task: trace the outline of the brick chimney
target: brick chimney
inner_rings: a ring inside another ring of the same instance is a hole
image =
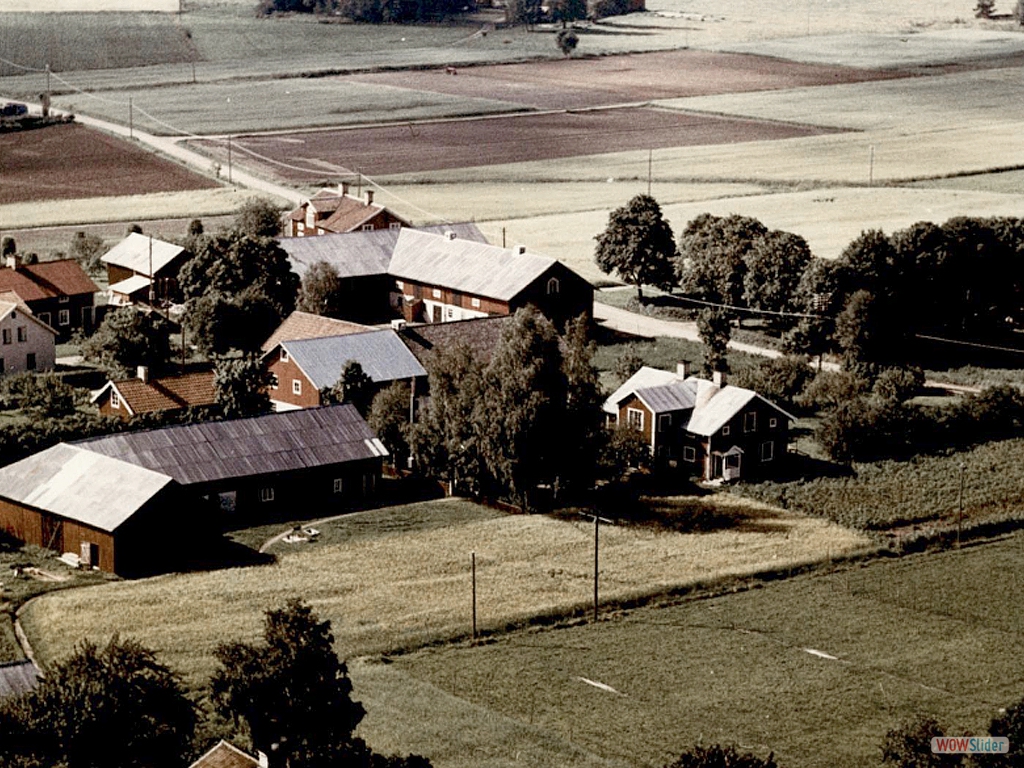
[[[344,196],[349,194],[349,186],[350,188],[349,182],[342,181],[339,185],[339,190],[340,194]]]
[[[6,255],[5,264],[6,267],[12,269],[17,269],[19,265],[19,257],[17,253]]]
[[[525,255],[527,250],[526,245],[516,245],[513,249],[514,253],[518,255]]]
[[[137,367],[137,378],[143,383],[149,383],[149,367],[141,365]]]
[[[689,377],[691,373],[691,365],[689,361],[681,361],[677,363],[676,369],[676,373],[679,378],[685,379]]]
[[[726,376],[724,372],[719,370],[715,370],[712,375],[712,381],[715,386],[722,388],[726,385]]]
[[[444,238],[449,241],[454,241],[456,238],[456,232],[449,230],[444,231]]]
[[[366,205],[372,205],[373,203],[374,191],[371,189],[367,189],[365,192]]]

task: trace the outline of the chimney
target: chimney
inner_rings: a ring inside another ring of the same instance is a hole
[[[344,196],[349,194],[349,182],[342,181],[339,186],[339,190],[340,194]]]
[[[689,377],[691,373],[691,366],[689,361],[682,361],[677,363],[676,370],[677,376],[680,378],[685,379]]]
[[[141,382],[145,383],[149,383],[149,370],[147,366],[141,365],[137,367],[137,377]]]
[[[391,327],[393,331],[402,331],[405,327],[407,323],[405,319],[392,319],[391,322]]]
[[[449,241],[452,241],[456,239],[456,232],[449,230],[444,231],[444,238]]]
[[[6,257],[5,264],[6,267],[12,269],[17,269],[19,265],[19,258],[17,253],[13,253],[15,254],[10,254]]]
[[[719,370],[715,370],[712,375],[712,381],[715,386],[719,388],[723,388],[726,384],[726,377],[724,372]]]
[[[516,245],[513,250],[515,254],[520,255],[525,255],[527,250],[525,245]]]
[[[267,754],[261,751],[257,751],[257,761],[260,768],[269,768],[269,758]]]
[[[365,192],[366,205],[372,205],[373,201],[374,193],[372,189],[367,189]]]

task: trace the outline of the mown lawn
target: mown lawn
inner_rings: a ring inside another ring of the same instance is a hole
[[[201,687],[215,667],[212,651],[222,641],[256,639],[264,611],[297,597],[307,600],[325,618],[332,619],[337,649],[341,657],[393,652],[469,635],[471,628],[470,554],[476,552],[480,628],[489,632],[586,610],[592,598],[593,528],[587,519],[561,520],[546,516],[502,515],[460,499],[443,501],[383,509],[320,525],[321,542],[282,546],[277,564],[127,581],[40,598],[27,605],[21,618],[32,643],[43,662],[65,656],[82,637],[104,642],[113,632],[130,635],[156,650],[164,661],[182,672],[191,687]],[[789,515],[728,497],[705,497],[718,511],[715,530],[687,535],[646,528],[607,525],[601,536],[601,579],[603,600],[626,601],[728,577],[801,566],[834,554],[861,551],[872,546],[864,537],[819,519]],[[437,515],[451,524],[433,528],[429,518]]]
[[[1024,697],[1024,588],[1018,575],[1024,566],[1024,538],[1019,535],[962,550],[874,561],[792,579],[739,593],[617,614],[596,624],[507,635],[485,645],[427,649],[392,660],[390,665],[354,664],[355,695],[371,705],[362,732],[377,749],[422,752],[443,768],[514,765],[518,754],[537,767],[569,765],[662,766],[697,742],[732,744],[766,757],[770,751],[784,768],[852,768],[879,764],[879,745],[886,731],[918,713],[938,716],[951,734],[984,733],[996,711]],[[612,687],[614,692],[594,687],[588,680]],[[422,706],[428,690],[431,707]]]

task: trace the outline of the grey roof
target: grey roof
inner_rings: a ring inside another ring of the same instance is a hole
[[[339,405],[320,408],[290,411],[243,419],[176,426],[159,429],[116,434],[80,441],[74,446],[166,474],[183,485],[212,482],[342,463],[386,455],[387,451],[352,405]]]
[[[602,408],[605,412],[614,415],[618,414],[618,405],[622,400],[631,395],[638,389],[659,386],[671,383],[679,379],[676,373],[647,366],[643,366],[628,379],[604,401]]]
[[[0,496],[111,533],[172,481],[167,475],[88,450],[83,446],[59,444],[48,449],[0,469]]]
[[[387,274],[390,261],[401,230],[379,229],[375,230],[302,237],[281,238],[280,243],[282,248],[288,255],[293,271],[302,276],[311,265],[318,262],[326,262],[335,267],[340,277],[357,277]],[[421,231],[442,234],[447,231],[455,232],[457,239],[485,243],[486,239],[474,223],[422,226]]]
[[[558,262],[552,258],[455,238],[403,228],[400,232],[388,270],[393,277],[457,290],[469,294],[508,302]]]
[[[710,397],[703,406],[695,408],[686,427],[689,432],[704,436],[711,436],[735,416],[751,401],[759,397],[753,390],[727,385],[716,392],[709,392]]]
[[[0,701],[29,692],[38,685],[40,677],[40,671],[31,660],[0,663]]]
[[[132,275],[132,276],[108,286],[111,292],[129,296],[137,291],[147,288],[151,283],[151,278],[141,275]]]
[[[101,262],[126,268],[143,275],[151,276],[157,273],[184,251],[183,247],[138,233],[132,233],[101,257]],[[150,260],[150,243],[152,243],[152,260]],[[152,263],[152,274],[150,270],[150,263]]]
[[[693,408],[695,403],[696,387],[689,381],[678,381],[672,383],[650,387],[638,388],[634,393],[655,413],[662,413]]]
[[[345,363],[350,360],[357,361],[375,384],[409,378],[426,376],[426,371],[414,355],[393,330],[384,329],[321,338],[286,341],[280,343],[317,389],[333,386],[339,379]]]

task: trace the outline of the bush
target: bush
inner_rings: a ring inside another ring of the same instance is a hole
[[[777,358],[769,358],[757,366],[739,371],[733,376],[733,384],[753,390],[759,394],[785,407],[798,401],[815,375],[803,358],[791,356]]]
[[[666,768],[777,768],[773,754],[769,754],[768,759],[762,759],[750,753],[739,753],[732,747],[722,747],[718,745],[713,745],[709,747],[697,746],[688,752],[683,754],[678,760],[666,766]]]
[[[908,722],[896,729],[890,730],[886,735],[881,746],[883,765],[901,768],[942,768],[948,766],[958,766],[963,764],[963,756],[934,754],[931,750],[931,738],[946,735],[940,723],[934,717],[926,716]]]
[[[925,378],[923,370],[917,367],[909,368],[889,368],[881,372],[877,378],[872,388],[873,394],[881,400],[899,403],[903,402],[915,396],[924,384]]]

